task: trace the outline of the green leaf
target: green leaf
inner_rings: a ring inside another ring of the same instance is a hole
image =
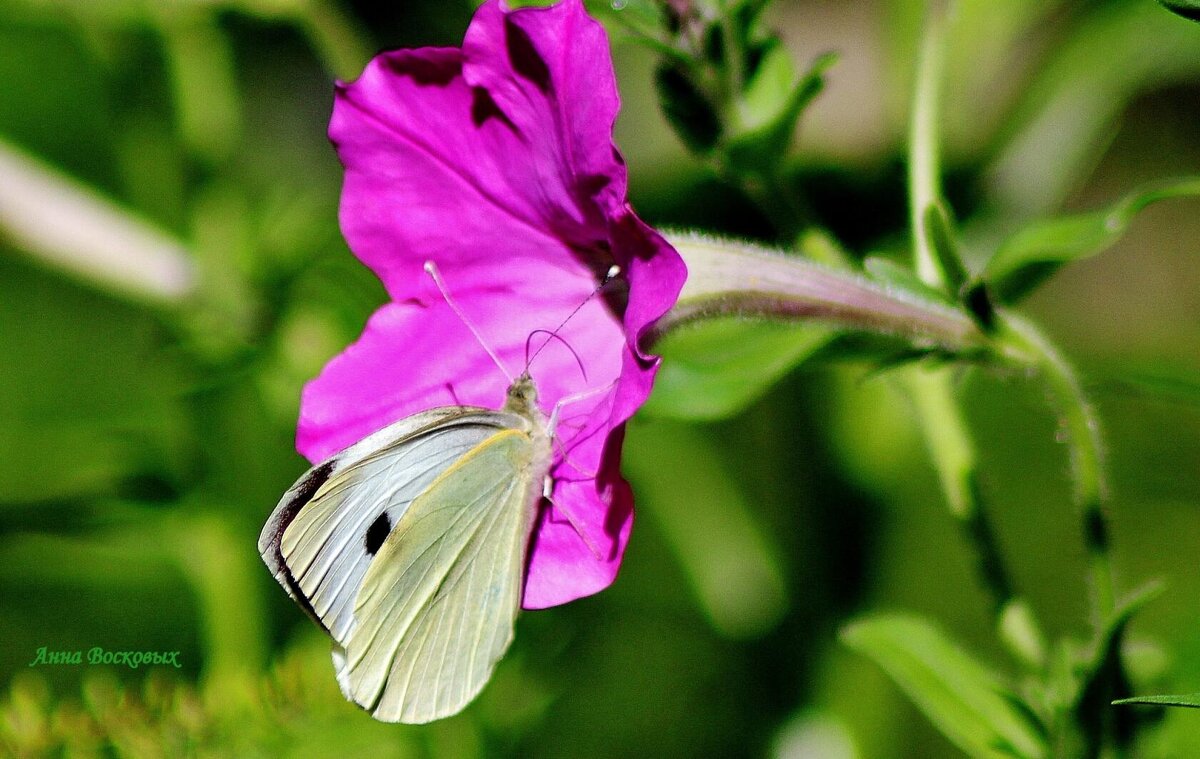
[[[1200,693],[1172,695],[1156,695],[1142,696],[1113,700],[1112,705],[1151,705],[1170,706],[1200,709]]]
[[[836,54],[826,54],[817,58],[806,73],[793,83],[794,71],[790,55],[780,43],[770,47],[744,92],[738,108],[741,124],[739,133],[730,140],[727,150],[729,160],[737,166],[754,171],[772,171],[787,153],[798,122],[807,107],[824,88],[824,72],[838,60]]]
[[[1200,378],[1192,371],[1182,368],[1151,367],[1144,369],[1124,372],[1097,382],[1097,388],[1139,397],[1184,404],[1200,407]]]
[[[655,350],[663,356],[663,365],[656,379],[654,392],[642,411],[646,414],[680,419],[713,420],[732,416],[761,396],[776,381],[811,356],[829,341],[833,333],[830,328],[811,324],[788,324],[729,317],[709,320],[672,331],[656,345]]]
[[[1159,0],[1160,4],[1172,12],[1184,18],[1194,21],[1200,22],[1200,0]]]
[[[946,638],[940,630],[923,618],[900,613],[872,617],[849,625],[841,633],[842,642],[880,665],[943,734],[962,750],[973,757],[1040,757],[1046,755],[1047,746],[1040,726],[1030,721],[1029,710],[1017,707],[1018,696],[1002,684],[1000,677]]]
[[[714,629],[730,638],[758,637],[776,625],[787,607],[787,591],[780,559],[783,553],[728,469],[728,452],[720,439],[704,427],[655,419],[631,423],[626,443],[626,469],[638,493],[640,513],[657,523],[678,561],[702,611]]]
[[[1003,217],[1023,223],[1054,212],[1093,171],[1097,155],[1103,154],[1130,102],[1140,93],[1151,92],[1200,75],[1200,36],[1192,25],[1181,23],[1150,1],[1088,3],[1085,12],[1063,14],[1055,5],[1084,10],[1078,3],[1041,2],[1035,23],[1043,26],[1065,15],[1073,19],[1061,28],[1057,43],[1049,47],[1025,82],[1005,126],[990,167],[985,172],[986,207],[1002,210]],[[978,122],[978,113],[969,113]]]
[[[1035,223],[1018,232],[1003,243],[989,262],[983,276],[998,299],[1004,302],[1013,302],[1031,291],[1064,264],[1092,256],[1114,244],[1128,228],[1137,213],[1154,202],[1177,197],[1200,196],[1200,177],[1188,177],[1149,184],[1129,194],[1109,208]]]
[[[722,126],[716,108],[691,79],[687,70],[677,64],[663,64],[656,69],[654,79],[661,106],[668,122],[690,151],[702,155],[710,153],[720,139],[722,132]]]
[[[950,213],[944,202],[939,200],[927,206],[923,214],[922,232],[926,235],[929,248],[933,253],[944,277],[947,292],[954,294],[959,293],[968,276],[962,262],[959,247]]]

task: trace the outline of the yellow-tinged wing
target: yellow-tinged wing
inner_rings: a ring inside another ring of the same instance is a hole
[[[334,657],[339,681],[346,696],[370,711],[380,720],[414,723],[428,722],[458,712],[479,693],[512,640],[514,622],[520,606],[527,545],[549,459],[541,441],[524,430],[508,429],[491,435],[442,472],[407,508],[367,569],[354,605],[355,623]]]

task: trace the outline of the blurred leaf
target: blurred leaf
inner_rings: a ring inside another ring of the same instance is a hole
[[[796,242],[796,250],[802,255],[828,267],[838,269],[852,269],[852,256],[830,232],[818,226],[809,226],[800,233]]]
[[[677,557],[702,609],[715,629],[727,636],[737,638],[758,636],[772,628],[786,609],[787,597],[778,549],[725,469],[726,454],[692,426],[656,420],[632,424],[625,449],[624,466],[637,489],[642,511],[656,521]]]
[[[191,292],[195,282],[194,266],[181,243],[86,186],[0,140],[0,237],[7,237],[39,261],[105,291],[161,305],[179,301]]]
[[[1077,24],[1068,28],[1068,34],[1036,69],[1032,80],[1021,91],[1021,99],[1005,133],[1005,143],[999,146],[986,181],[990,204],[1001,209],[1006,218],[1026,219],[1052,213],[1095,166],[1122,111],[1136,94],[1193,77],[1200,72],[1200,36],[1194,27],[1179,22],[1147,0],[1083,4]]]
[[[64,171],[79,181],[106,191],[112,191],[112,141],[119,133],[119,121],[113,107],[113,96],[104,63],[69,26],[50,23],[39,14],[31,14],[31,24],[12,24],[0,14],[0,81],[4,82],[4,96],[0,98],[0,137]],[[148,90],[153,88],[153,75],[147,73],[142,80]],[[0,10],[10,10],[1,2]]]
[[[1200,0],[1158,0],[1164,7],[1180,16],[1190,20],[1200,22]]]
[[[329,2],[303,2],[297,11],[294,21],[305,33],[311,46],[321,59],[327,71],[341,80],[348,81],[358,77],[373,53],[367,33],[354,18],[340,9],[340,4]]]
[[[854,740],[852,732],[844,722],[832,713],[807,709],[788,720],[773,740],[773,756],[777,759],[859,759],[862,755]]]
[[[1064,264],[1092,256],[1114,244],[1125,232],[1138,213],[1152,203],[1171,198],[1200,196],[1200,176],[1152,183],[1132,192],[1107,209],[1058,218],[1031,224],[1005,241],[986,266],[983,276],[1001,301],[1012,302],[1027,294]]]
[[[690,151],[702,155],[710,153],[721,138],[722,126],[715,106],[691,79],[687,70],[676,64],[663,64],[655,70],[654,80],[661,107],[669,124]]]
[[[1097,388],[1142,397],[1183,403],[1200,407],[1200,378],[1196,372],[1184,369],[1172,370],[1156,367],[1138,371],[1126,371],[1114,376],[1106,378],[1097,382]]]
[[[1002,685],[998,676],[947,639],[931,622],[911,615],[892,614],[872,617],[849,625],[840,633],[843,642],[880,665],[941,731],[962,750],[973,757],[1041,757],[1047,754],[1047,746],[1040,727],[1030,721],[1029,712],[1016,706],[1018,697]]]
[[[732,135],[726,149],[729,160],[741,169],[768,173],[778,170],[779,163],[786,155],[797,125],[807,106],[814,100],[824,87],[824,74],[837,60],[837,55],[830,53],[819,57],[799,80],[792,83],[795,75],[790,53],[779,43],[770,48],[744,93],[738,108],[742,123],[740,133]]]
[[[1171,706],[1187,708],[1200,708],[1200,693],[1178,695],[1150,695],[1119,699],[1112,702],[1113,705],[1152,705]]]
[[[684,419],[711,420],[732,416],[761,396],[777,381],[827,343],[833,334],[830,328],[809,324],[788,324],[730,317],[718,320],[712,319],[672,331],[657,344],[655,350],[663,356],[663,363],[655,382],[655,390],[642,410],[647,415]]]
[[[172,82],[176,119],[183,141],[197,156],[213,163],[218,163],[229,156],[238,146],[241,112],[233,52],[229,41],[211,19],[198,14],[182,15],[165,20],[160,29]]]
[[[117,492],[129,478],[145,474],[169,477],[186,468],[185,455],[187,437],[182,394],[189,370],[186,364],[161,349],[165,334],[159,322],[147,311],[105,297],[33,267],[0,246],[0,356],[7,356],[0,379],[0,502],[41,501]]]

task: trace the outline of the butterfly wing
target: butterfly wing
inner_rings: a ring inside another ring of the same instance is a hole
[[[382,720],[415,723],[426,722],[458,712],[478,694],[512,640],[514,622],[520,606],[526,549],[549,457],[548,446],[521,428],[494,433],[447,469],[414,500],[382,546],[363,579],[353,612],[357,622],[335,658],[339,682],[347,696]]]
[[[282,498],[261,532],[258,550],[284,589],[338,642],[344,642],[353,624],[354,601],[374,554],[413,502],[434,480],[470,450],[503,429],[521,423],[510,414],[471,407],[443,407],[411,416],[379,431],[310,469]]]

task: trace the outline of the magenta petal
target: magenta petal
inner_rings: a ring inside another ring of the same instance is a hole
[[[479,8],[464,38],[464,75],[468,82],[486,89],[511,121],[528,138],[538,181],[582,199],[587,193],[589,202],[599,201],[603,212],[614,213],[625,203],[626,173],[623,161],[612,144],[612,131],[620,104],[607,38],[602,26],[587,14],[581,0],[565,0],[551,7],[505,12],[499,0],[490,0]]]
[[[547,608],[598,592],[609,586],[617,575],[633,522],[632,495],[628,485],[614,467],[609,467],[613,478],[599,493],[595,482],[559,482],[555,489],[554,504],[545,511],[535,534],[523,601],[524,608],[533,609]],[[618,442],[614,460],[620,455]]]
[[[515,266],[530,260],[557,267],[572,265],[546,216],[561,217],[559,208],[573,205],[571,197],[547,197],[541,188],[535,198],[525,189],[529,148],[488,102],[486,94],[468,87],[461,77],[461,54],[457,50],[428,49],[385,53],[375,58],[355,83],[339,86],[329,132],[346,170],[339,216],[343,232],[353,252],[379,275],[395,300],[409,298],[425,279],[421,267],[426,259],[450,262],[459,268],[501,259]]]

